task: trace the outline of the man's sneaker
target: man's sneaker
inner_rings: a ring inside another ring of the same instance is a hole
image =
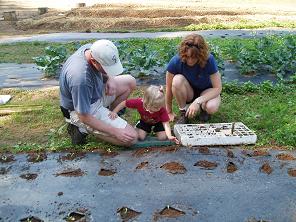
[[[185,116],[186,112],[186,110],[180,110],[180,116],[176,122],[176,124],[186,124],[190,121],[188,121],[188,117]]]
[[[202,109],[201,110],[201,111],[199,115],[199,120],[202,122],[207,122],[210,118],[210,114],[207,113],[207,112]]]
[[[68,124],[67,130],[71,138],[73,146],[74,145],[82,145],[86,143],[86,136],[88,135],[80,132],[78,127],[72,124]]]

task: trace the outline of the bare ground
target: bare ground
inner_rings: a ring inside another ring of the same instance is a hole
[[[97,4],[92,6],[81,8],[77,8],[66,11],[61,11],[51,10],[42,16],[32,12],[31,17],[26,11],[26,16],[20,16],[19,21],[11,22],[0,21],[0,35],[3,36],[11,35],[58,32],[87,32],[129,30],[158,29],[184,27],[193,24],[234,23],[245,21],[261,22],[268,21],[296,21],[296,12],[292,9],[295,3],[291,3],[271,1],[267,4],[261,4],[265,1],[249,1],[248,4],[222,4],[224,1],[217,1],[214,5],[213,1],[206,2],[198,1],[187,1],[182,0],[178,1],[170,1],[170,3],[161,1],[157,4],[148,5],[148,1],[142,1],[147,4],[116,3],[112,4]]]

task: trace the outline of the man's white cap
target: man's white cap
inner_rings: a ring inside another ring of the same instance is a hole
[[[123,67],[120,61],[117,47],[110,41],[108,40],[99,40],[95,42],[94,42],[90,48],[90,51],[92,56],[97,62],[101,64],[102,67],[108,75],[115,76],[121,74],[123,71]]]

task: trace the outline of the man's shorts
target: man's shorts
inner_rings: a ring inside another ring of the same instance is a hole
[[[115,99],[116,99],[114,94],[114,96],[106,96],[104,91],[103,93],[103,97],[99,100],[91,105],[90,114],[94,116],[96,119],[100,120],[109,125],[110,125],[115,128],[124,128],[127,126],[127,122],[123,119],[119,117],[115,118],[116,119],[111,119],[108,115],[111,111],[106,107],[108,107],[113,103]],[[70,123],[79,127],[79,131],[83,133],[89,133],[101,135],[107,135],[106,133],[95,130],[92,128],[86,125],[80,121],[78,115],[76,111],[71,111],[70,114]]]
[[[136,129],[137,128],[141,129],[147,132],[148,133],[150,133],[153,126],[153,130],[156,134],[158,132],[165,131],[164,127],[163,126],[162,122],[159,122],[153,125],[148,124],[141,120],[139,120],[136,125]]]

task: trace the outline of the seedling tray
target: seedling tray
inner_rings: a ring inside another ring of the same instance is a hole
[[[174,127],[174,131],[175,135],[181,143],[182,145],[187,146],[196,146],[227,145],[232,145],[251,144],[255,144],[257,139],[257,135],[241,122],[237,122],[233,123],[218,123],[212,124],[214,123],[208,124],[176,124]]]

